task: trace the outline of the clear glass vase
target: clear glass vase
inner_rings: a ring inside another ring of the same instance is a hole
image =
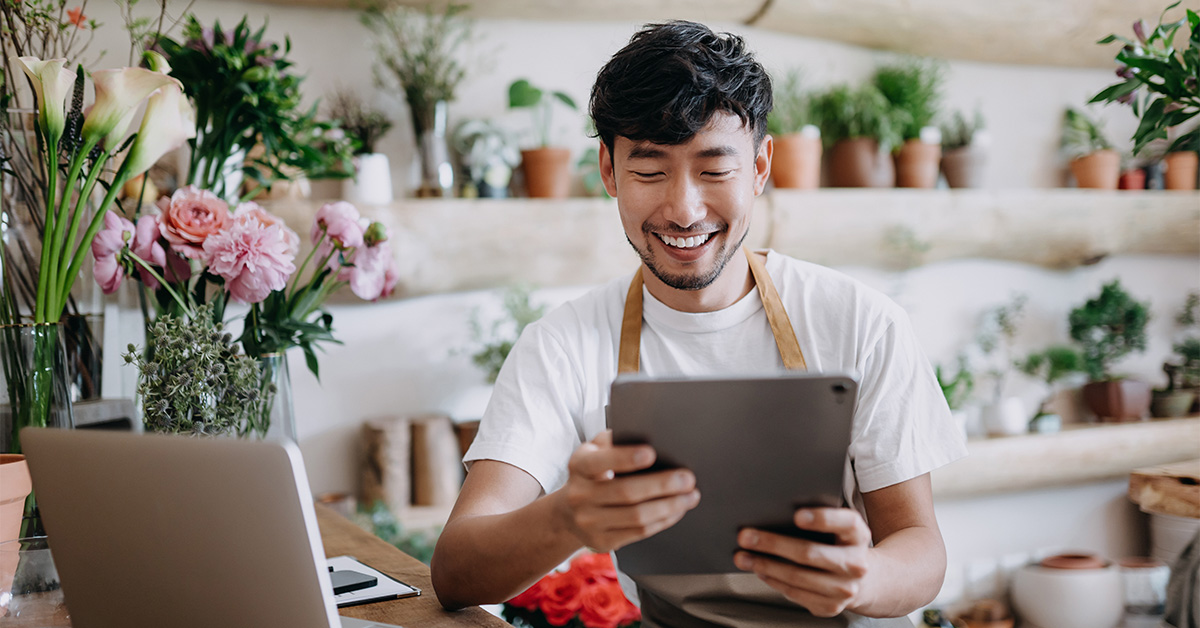
[[[46,537],[31,537],[0,543],[0,624],[8,628],[69,628],[71,624],[58,575]]]
[[[287,440],[298,442],[295,423],[291,384],[287,358],[284,352],[263,355],[259,359],[261,374],[261,398],[263,402],[250,435],[270,440]]]
[[[417,197],[452,197],[454,189],[454,168],[451,162],[447,139],[447,104],[444,100],[431,102],[410,96],[408,100],[421,168],[421,181],[417,193]]]

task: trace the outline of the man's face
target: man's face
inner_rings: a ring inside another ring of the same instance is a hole
[[[662,145],[616,137],[612,154],[601,144],[601,170],[608,193],[616,198],[627,238],[651,273],[673,289],[693,291],[708,287],[721,273],[727,263],[737,252],[748,231],[755,197],[761,193],[767,178],[772,147],[770,137],[755,147],[753,133],[734,115],[722,112],[714,115],[708,125],[683,145]]]

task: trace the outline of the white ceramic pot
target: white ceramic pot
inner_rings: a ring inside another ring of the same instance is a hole
[[[987,433],[994,436],[1006,436],[1025,434],[1028,430],[1029,417],[1021,399],[1016,397],[1007,397],[996,402],[985,405],[981,410],[982,422]]]
[[[345,179],[343,185],[343,196],[345,200],[354,203],[372,204],[379,205],[391,203],[393,198],[389,161],[387,155],[378,153],[358,155],[354,159],[356,166],[356,179]]]
[[[1012,598],[1019,617],[1035,628],[1115,628],[1121,621],[1124,612],[1122,579],[1117,565],[1110,563],[1105,567],[1097,569],[1054,569],[1035,564],[1023,566],[1014,575],[1012,585]]]

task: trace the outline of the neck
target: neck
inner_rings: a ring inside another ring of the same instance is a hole
[[[716,311],[731,306],[754,289],[755,285],[745,254],[739,251],[729,261],[718,277],[705,288],[698,290],[682,290],[674,288],[664,283],[643,265],[641,269],[644,283],[651,295],[672,309],[683,312],[696,313]]]

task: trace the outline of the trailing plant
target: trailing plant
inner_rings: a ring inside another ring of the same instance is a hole
[[[999,355],[998,359],[993,359],[992,367],[987,372],[993,379],[995,387],[993,398],[998,401],[1003,395],[1009,371],[1014,363],[1012,355],[1013,344],[1021,322],[1028,299],[1025,294],[1017,294],[1007,303],[984,312],[982,323],[976,337],[976,342],[985,356]]]
[[[1173,22],[1163,22],[1168,12],[1182,3],[1178,0],[1165,8],[1153,30],[1141,19],[1133,24],[1133,39],[1112,33],[1097,43],[1104,45],[1118,41],[1124,44],[1115,57],[1118,66],[1117,76],[1124,80],[1101,91],[1090,102],[1119,102],[1131,105],[1140,122],[1133,135],[1134,153],[1140,155],[1154,140],[1168,139],[1170,130],[1180,127],[1200,114],[1200,17],[1194,9],[1186,9],[1184,18]],[[1200,151],[1200,126],[1175,138],[1168,151]],[[1174,41],[1182,28],[1185,34],[1184,44],[1177,48]]]
[[[942,66],[932,61],[923,61],[914,59],[899,64],[883,67],[877,70],[873,78],[873,83],[896,110],[902,139],[907,140],[919,138],[922,129],[930,125],[939,113],[943,73]]]
[[[354,141],[354,154],[359,155],[376,153],[376,144],[392,127],[393,123],[383,111],[368,107],[359,95],[347,90],[339,90],[329,99],[328,114]]]
[[[550,145],[550,136],[552,125],[553,103],[557,101],[574,111],[579,109],[574,100],[564,92],[558,91],[545,91],[532,85],[527,79],[518,79],[509,86],[509,108],[529,108],[532,116],[534,129],[539,147],[546,147]]]
[[[944,121],[940,126],[942,138],[942,148],[946,151],[970,146],[975,140],[976,134],[984,128],[985,124],[981,111],[977,108],[974,115],[970,120],[960,111],[955,111],[948,120]]]
[[[1086,301],[1083,305],[1071,311],[1069,317],[1070,337],[1082,346],[1084,366],[1090,380],[1095,382],[1113,379],[1111,372],[1112,363],[1133,351],[1143,352],[1146,347],[1146,327],[1149,317],[1147,305],[1132,298],[1122,287],[1118,279],[1103,286],[1099,295]]]
[[[773,97],[774,106],[768,118],[768,132],[776,136],[798,133],[808,125],[820,128],[820,121],[815,114],[812,95],[805,89],[800,70],[792,69],[786,73],[781,81],[773,81],[774,91]]]
[[[515,286],[506,291],[503,298],[504,317],[494,321],[486,333],[476,311],[469,323],[473,342],[482,347],[472,355],[472,361],[486,372],[489,383],[494,383],[507,356],[526,326],[542,317],[546,309],[545,304],[533,305],[530,296],[530,291],[527,287]]]
[[[1067,108],[1064,114],[1061,147],[1062,153],[1067,160],[1071,160],[1089,155],[1097,151],[1112,149],[1114,145],[1104,136],[1100,123],[1083,112],[1073,108]]]
[[[956,368],[952,375],[943,371],[942,366],[938,365],[935,369],[936,378],[950,409],[955,410],[962,408],[971,395],[975,385],[974,373],[970,369],[966,355],[959,355]]]
[[[814,97],[812,105],[813,114],[821,123],[822,138],[827,146],[842,140],[862,138],[876,139],[881,151],[889,151],[902,142],[902,120],[884,96],[875,86],[867,84],[855,90],[842,84]]]

